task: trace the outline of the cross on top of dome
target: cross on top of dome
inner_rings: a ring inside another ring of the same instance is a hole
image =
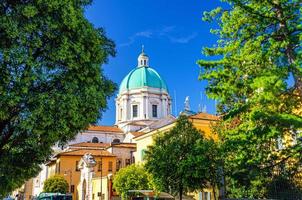
[[[142,51],[138,57],[138,67],[149,67],[149,58],[147,54],[145,54],[144,49],[144,45],[142,45]]]

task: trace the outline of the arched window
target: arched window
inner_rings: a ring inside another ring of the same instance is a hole
[[[144,66],[146,66],[146,60],[144,60]]]
[[[119,139],[115,139],[111,142],[114,143],[120,143],[120,140]]]
[[[96,137],[93,137],[92,142],[93,143],[98,143],[99,141],[100,140]]]

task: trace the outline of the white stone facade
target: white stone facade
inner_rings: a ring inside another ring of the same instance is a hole
[[[164,90],[156,88],[143,87],[138,89],[126,91],[119,95],[116,99],[116,124],[122,129],[126,132],[132,131],[136,131],[142,127],[146,126],[153,122],[166,117],[171,113],[171,99],[168,93]],[[133,106],[137,106],[137,116],[133,116]],[[153,116],[154,109],[156,105],[157,112],[157,116]],[[136,124],[132,122],[143,122]]]
[[[78,143],[87,142],[92,142],[92,140],[94,137],[98,138],[99,143],[111,143],[114,139],[118,139],[121,141],[123,141],[125,137],[125,134],[123,133],[108,132],[94,131],[87,130],[85,131],[77,134],[77,135],[74,140],[69,141],[68,143],[69,145]]]

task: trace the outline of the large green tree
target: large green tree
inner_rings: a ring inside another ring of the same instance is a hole
[[[44,183],[43,192],[48,193],[60,193],[64,194],[68,192],[68,182],[61,176],[59,175],[55,175],[47,179]]]
[[[293,142],[288,138],[294,138],[297,132],[302,126],[301,110],[302,106],[302,21],[301,10],[302,4],[300,0],[267,0],[263,1],[251,0],[222,0],[226,3],[224,8],[218,8],[204,14],[204,20],[218,22],[218,28],[211,31],[220,38],[214,47],[204,48],[204,54],[208,56],[216,56],[216,59],[197,61],[201,67],[200,79],[208,81],[207,93],[209,97],[218,100],[218,113],[223,117],[216,130],[224,143],[225,161],[225,171],[230,178],[229,185],[237,189],[241,188],[243,192],[239,193],[236,197],[249,196],[263,197],[267,195],[266,184],[273,180],[274,176],[278,170],[287,171],[290,177],[301,171],[302,151],[302,146],[300,142]],[[275,145],[284,146],[276,149]]]
[[[150,146],[146,152],[145,161],[146,159],[145,167],[153,176],[155,185],[156,183],[162,191],[170,192],[174,195],[178,195],[181,200],[182,196],[188,192],[197,190],[201,190],[208,186],[207,184],[211,183],[214,188],[219,185],[221,179],[219,176],[219,160],[212,157],[219,158],[214,155],[217,149],[214,142],[212,141],[205,140],[201,132],[195,128],[186,116],[181,115],[178,119],[175,126],[167,132],[158,133],[158,135],[154,138],[154,142],[152,146]]]
[[[94,123],[106,107],[107,98],[112,95],[115,85],[103,75],[101,65],[107,61],[109,55],[115,55],[114,43],[105,36],[103,29],[95,28],[84,16],[84,8],[92,2],[88,0],[1,0],[0,5],[0,194],[4,194],[19,186],[27,179],[35,175],[40,170],[39,165],[47,160],[51,153],[51,148],[57,141],[64,142],[74,137],[77,132],[86,128],[90,123]]]
[[[153,186],[154,185],[152,181],[151,175],[147,173],[143,166],[139,165],[132,164],[132,165],[126,167],[119,170],[115,175],[113,181],[113,188],[121,195],[122,199],[128,199],[126,198],[132,195],[130,194],[136,194],[134,193],[129,193],[129,190],[145,190],[154,189]]]

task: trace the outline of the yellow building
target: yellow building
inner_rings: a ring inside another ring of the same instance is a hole
[[[143,161],[143,156],[145,151],[147,150],[148,146],[152,145],[153,141],[153,138],[157,133],[169,131],[171,129],[176,125],[176,121],[172,122],[174,123],[170,123],[161,127],[146,133],[143,132],[134,137],[134,141],[135,141],[137,146],[137,150],[134,154],[135,158],[135,163],[142,163]],[[217,140],[218,136],[212,133],[211,132],[211,124],[218,120],[219,119],[217,116],[205,113],[199,113],[188,117],[190,118],[189,119],[197,129],[203,132],[205,137],[209,139],[210,138]]]
[[[144,154],[148,147],[152,145],[154,136],[159,133],[168,131],[173,128],[176,124],[176,121],[172,122],[174,123],[170,123],[161,127],[146,133],[141,133],[135,137],[134,138],[135,143],[136,141],[137,147],[137,151],[134,153],[135,157],[135,162],[138,163],[143,163],[144,161]],[[205,113],[200,113],[193,115],[189,116],[189,119],[197,129],[203,132],[205,138],[217,140],[218,136],[212,133],[211,130],[211,125],[220,119],[217,116]],[[214,199],[212,194],[213,190],[212,188],[208,188],[206,189],[205,189],[201,192],[189,194],[195,199],[200,199],[207,200]]]
[[[94,177],[98,177],[105,176],[115,173],[116,169],[116,156],[105,150],[99,149],[92,149],[86,148],[84,149],[70,149],[66,151],[59,153],[54,156],[54,159],[47,164],[48,168],[48,177],[57,174],[64,176],[69,185],[69,192],[71,192],[74,200],[79,200],[79,191],[76,189],[80,181],[80,177],[81,173],[78,167],[79,162],[83,156],[83,155],[87,153],[92,155],[96,161],[96,165],[94,168]],[[92,143],[91,145],[98,145]],[[99,144],[100,146],[104,144]]]
[[[112,188],[112,175],[106,175],[108,176],[98,177],[94,177],[92,180],[92,200],[99,200],[101,199],[99,194],[102,194],[102,200],[108,200],[112,199],[113,195]]]

